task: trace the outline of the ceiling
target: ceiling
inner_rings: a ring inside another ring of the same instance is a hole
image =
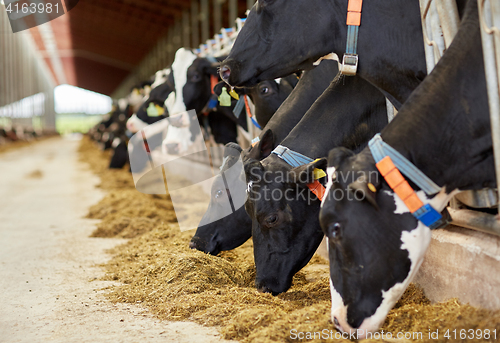
[[[191,0],[80,0],[70,12],[49,22],[55,39],[55,48],[50,49],[47,40],[47,34],[38,27],[29,29],[41,54],[45,59],[57,83],[66,83],[108,95],[111,95],[120,84],[140,63],[146,55],[167,32],[182,15],[183,11],[188,10],[191,5]],[[245,12],[245,1],[239,1],[239,12]]]

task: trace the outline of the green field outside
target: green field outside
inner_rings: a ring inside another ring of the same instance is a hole
[[[95,125],[101,120],[102,116],[100,115],[91,115],[69,114],[56,114],[56,128],[58,133],[63,134],[77,132],[86,133],[89,129]]]

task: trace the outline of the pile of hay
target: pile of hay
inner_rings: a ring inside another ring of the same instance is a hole
[[[110,288],[107,296],[114,302],[138,303],[148,307],[159,318],[167,320],[190,320],[209,326],[218,326],[223,338],[249,342],[264,342],[330,341],[330,336],[321,338],[318,333],[332,335],[336,333],[329,318],[330,306],[330,294],[327,267],[322,259],[316,257],[310,262],[315,268],[310,272],[307,267],[295,276],[292,288],[285,293],[275,297],[257,292],[254,286],[255,271],[251,241],[232,251],[223,253],[215,257],[188,248],[188,243],[194,232],[181,232],[175,222],[175,215],[168,196],[143,195],[134,190],[130,175],[127,170],[113,171],[106,170],[108,157],[93,146],[91,142],[83,141],[81,151],[84,160],[90,163],[103,180],[101,187],[110,191],[108,196],[90,210],[90,217],[103,219],[94,236],[134,237],[127,243],[112,250],[113,259],[104,266],[107,272],[106,279],[122,282],[120,286]],[[497,330],[497,339],[500,334],[500,311],[495,312],[460,304],[455,299],[432,305],[418,287],[411,285],[389,315],[382,328],[383,332],[402,333],[422,332],[422,336],[411,339],[385,339],[385,341],[404,342],[414,341],[459,342],[497,341],[494,339],[448,339],[443,336],[448,329],[483,329]],[[292,330],[296,333],[317,332],[316,339],[293,339]],[[439,331],[438,339],[429,339],[429,332]],[[383,342],[382,338],[365,342]],[[116,174],[116,180],[107,180]]]

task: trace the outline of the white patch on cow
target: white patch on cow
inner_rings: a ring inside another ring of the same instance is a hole
[[[129,95],[128,103],[133,107],[139,106],[143,102],[144,98],[144,96],[138,92],[134,91]]]
[[[121,139],[117,137],[117,138],[114,139],[112,143],[112,147],[115,148],[121,143]]]
[[[123,98],[122,98],[118,100],[118,106],[121,111],[125,111],[128,104],[128,103],[127,99]]]
[[[160,70],[156,72],[155,76],[155,80],[151,86],[151,89],[153,89],[166,82],[171,72],[171,69],[169,68],[165,68],[167,69]]]
[[[175,114],[186,111],[186,109],[183,97],[183,89],[187,81],[187,71],[188,69],[196,59],[197,57],[192,51],[184,48],[181,48],[176,52],[174,61],[171,68],[173,73],[175,86],[175,101],[172,107],[167,107],[170,115]]]
[[[280,84],[282,79],[280,78],[278,78],[274,80],[278,85]]]
[[[347,306],[345,306],[342,298],[335,288],[331,279],[329,277],[331,296],[332,301],[331,322],[335,323],[335,317],[339,323],[334,325],[339,331],[343,332],[347,332],[349,333],[357,330],[350,328],[346,321],[347,315]]]
[[[411,264],[410,270],[408,275],[401,283],[397,283],[387,291],[382,291],[382,302],[373,315],[364,320],[358,329],[358,339],[362,339],[366,337],[366,332],[374,332],[378,330],[385,320],[388,313],[399,299],[420,268],[431,239],[431,230],[419,221],[416,228],[410,231],[403,231],[401,235],[401,242],[402,240],[401,250],[407,250]],[[438,211],[442,211],[449,201],[458,191],[454,191],[448,194],[444,187],[437,195],[430,199],[426,195],[423,191],[416,192],[420,199],[426,204],[428,203]],[[389,196],[393,196],[396,207],[394,214],[402,214],[410,212],[402,200],[396,194],[391,191],[385,191]],[[352,329],[348,325],[344,328]]]
[[[175,103],[176,95],[175,97],[175,92],[171,92],[167,98],[164,103],[165,107],[167,107],[167,109],[172,108],[174,108],[173,107]]]
[[[133,114],[128,120],[126,125],[127,129],[133,133],[136,133],[141,130],[148,126],[148,124],[143,121],[136,116],[136,114]]]
[[[322,208],[327,198],[331,188],[333,185],[333,181],[335,178],[335,167],[328,167],[327,170],[327,177],[328,175],[327,185],[325,191],[325,195],[322,200],[321,203],[321,208]]]
[[[253,185],[253,181],[249,181],[251,182],[248,182],[246,192],[249,193],[250,193],[251,189]]]

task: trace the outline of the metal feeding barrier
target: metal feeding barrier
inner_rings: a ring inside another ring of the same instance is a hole
[[[493,0],[478,0],[480,25],[487,86],[496,174],[496,179],[500,181],[500,87],[499,83],[500,77],[500,28],[500,2]],[[430,73],[452,41],[458,30],[459,22],[459,16],[455,0],[444,0],[440,1],[426,0],[420,0],[420,4],[427,70]],[[493,209],[499,205],[500,193],[500,188],[495,189],[487,189],[461,192],[453,198],[448,209],[452,218],[452,224],[471,229],[486,232],[500,236],[500,222],[497,215],[478,210],[464,209],[464,204],[470,208]]]

